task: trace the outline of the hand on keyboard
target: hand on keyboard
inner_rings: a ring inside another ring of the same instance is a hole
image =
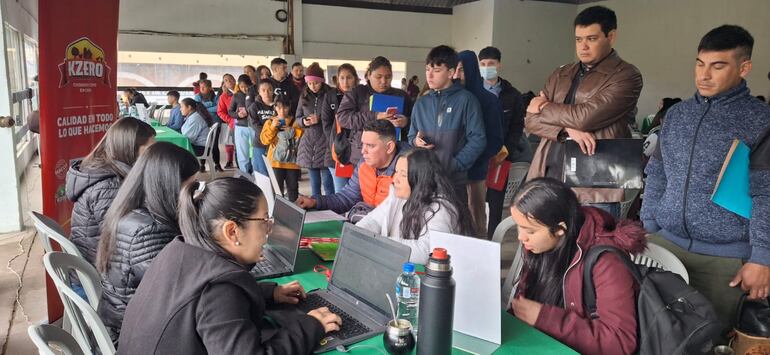
[[[298,307],[303,310],[315,309],[313,310],[323,309],[329,311],[331,314],[335,314],[340,320],[339,327],[331,331],[327,330],[327,332],[333,332],[333,334],[329,334],[341,339],[347,339],[370,331],[370,329],[360,322],[336,306],[330,303],[325,299],[311,292],[307,297],[298,304]]]
[[[322,307],[308,312],[308,316],[309,315],[317,319],[322,325],[326,333],[340,330],[341,324],[342,326],[342,321],[339,316],[329,311],[329,309],[325,307]]]

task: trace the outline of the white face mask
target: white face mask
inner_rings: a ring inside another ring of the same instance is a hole
[[[480,69],[481,77],[485,79],[486,80],[492,80],[496,79],[498,75],[497,72],[496,67],[492,66],[480,66],[479,69]]]

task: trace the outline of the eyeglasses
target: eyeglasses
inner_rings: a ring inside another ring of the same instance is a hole
[[[273,223],[274,225],[274,218],[272,217],[268,217],[266,218],[244,218],[244,220],[255,221],[262,221],[266,222],[267,225],[269,230],[272,229]]]

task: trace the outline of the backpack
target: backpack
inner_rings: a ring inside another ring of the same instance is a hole
[[[273,151],[272,160],[283,163],[296,163],[297,157],[297,151],[298,143],[295,137],[295,128],[291,127],[287,127],[286,129],[277,133],[277,142]]]
[[[677,274],[657,268],[633,264],[628,253],[612,246],[598,246],[590,249],[585,258],[582,293],[586,310],[592,319],[597,319],[596,295],[592,275],[592,268],[599,257],[604,251],[613,253],[619,256],[641,287],[637,298],[638,338],[637,354],[643,355],[664,354],[668,355],[687,354],[709,354],[713,346],[713,340],[720,336],[723,326],[717,317],[713,305],[699,292],[689,285]]]

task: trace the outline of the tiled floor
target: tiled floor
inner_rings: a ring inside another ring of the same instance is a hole
[[[47,322],[46,294],[42,258],[44,252],[27,215],[29,210],[42,211],[42,205],[40,170],[36,161],[29,165],[22,178],[21,186],[24,192],[22,196],[25,230],[18,233],[0,234],[0,355],[35,354],[36,350],[27,335],[28,325]],[[504,278],[515,251],[514,238],[506,237],[503,247],[503,256],[502,275]],[[306,195],[311,193],[307,174],[303,174],[300,183],[300,193]],[[228,176],[233,174],[234,170],[228,170],[216,176]],[[207,178],[209,174],[202,174],[201,178]]]

